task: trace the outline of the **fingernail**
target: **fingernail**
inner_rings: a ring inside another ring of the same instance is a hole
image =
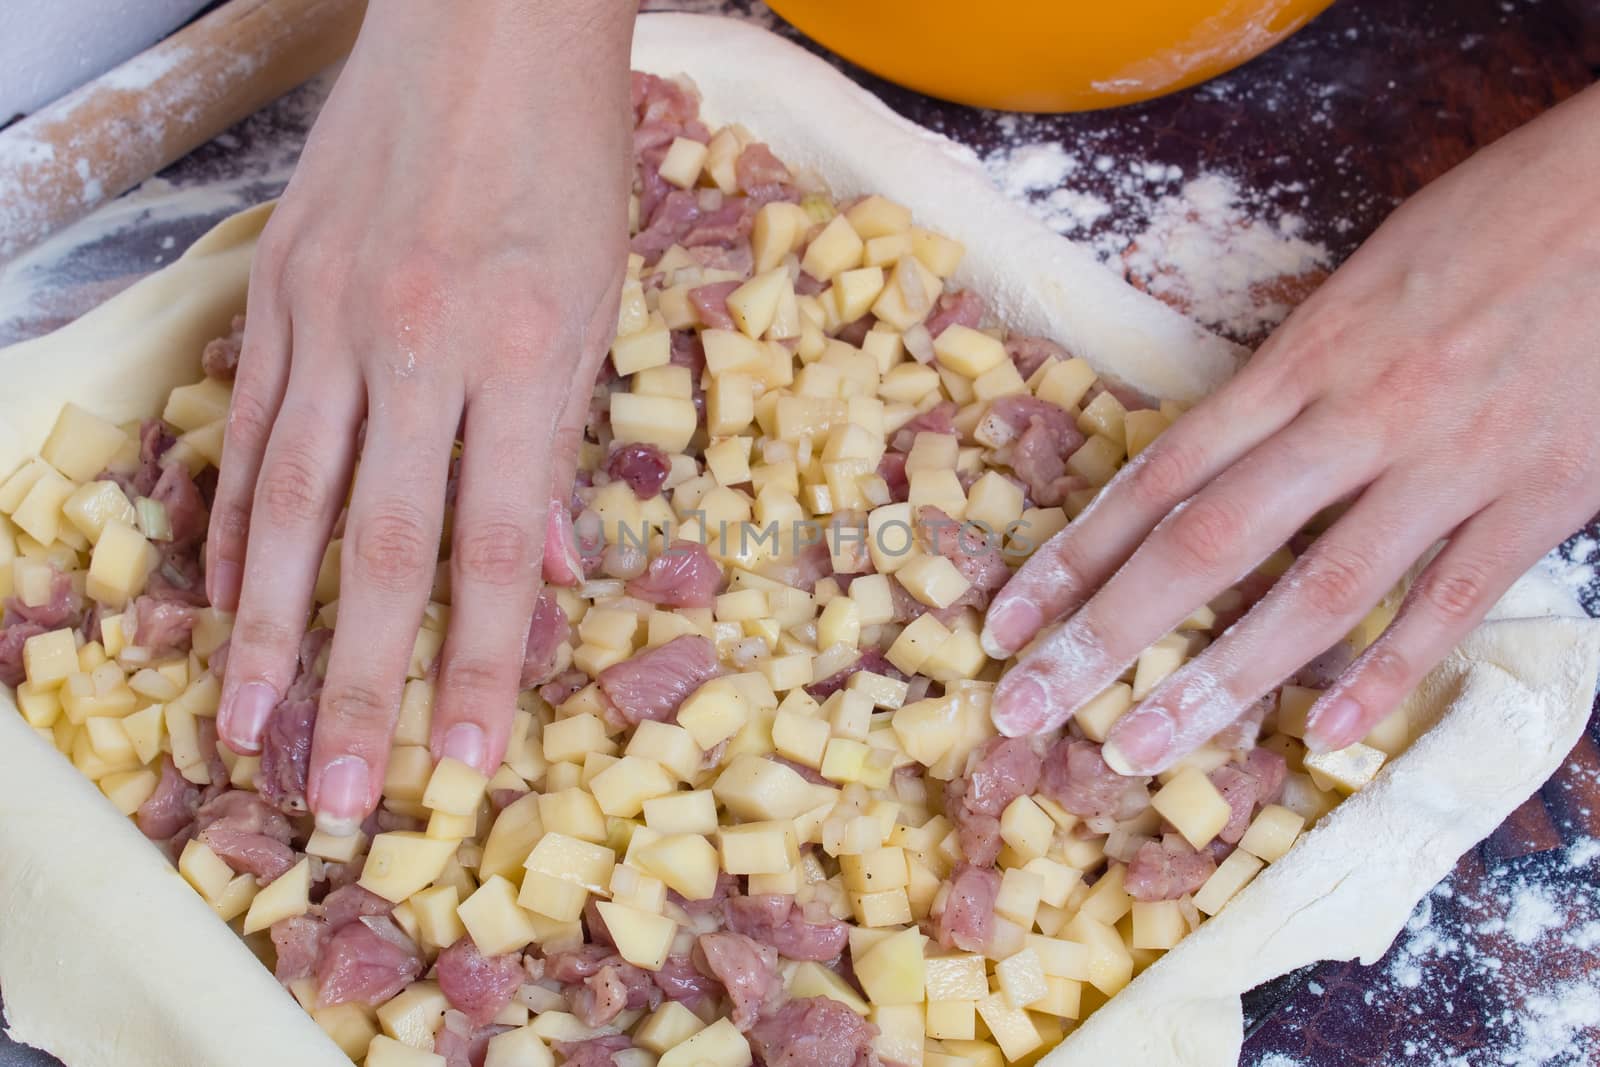
[[[1042,611],[1030,601],[1017,597],[1004,601],[988,615],[980,637],[980,642],[986,654],[993,658],[1003,660],[1010,657],[1036,633],[1043,623]]]
[[[215,565],[212,576],[212,588],[215,594],[211,597],[212,605],[220,610],[231,611],[236,609],[242,577],[240,565],[231,561],[221,561]]]
[[[329,762],[322,772],[316,792],[316,823],[330,833],[335,833],[334,827],[348,827],[352,822],[359,823],[366,811],[370,786],[370,771],[366,761],[356,756],[341,756]]]
[[[449,729],[444,738],[441,748],[441,758],[450,758],[487,773],[483,767],[486,744],[486,740],[483,730],[475,724],[467,723],[460,723]]]
[[[279,702],[279,697],[273,688],[263,682],[250,682],[239,685],[225,700],[223,708],[219,713],[219,726],[224,739],[234,751],[243,754],[254,754],[259,750],[263,733],[272,712]]]
[[[1360,728],[1363,712],[1361,705],[1349,696],[1339,696],[1329,701],[1314,713],[1307,727],[1306,743],[1315,752],[1327,752],[1343,748],[1360,740],[1362,735]]]
[[[1010,737],[1022,736],[1042,729],[1048,717],[1050,704],[1048,691],[1035,677],[1024,675],[998,688],[991,710],[991,718],[1000,734]]]
[[[1156,709],[1144,709],[1135,712],[1118,722],[1112,733],[1102,747],[1102,758],[1117,773],[1127,776],[1135,776],[1149,773],[1148,768],[1157,767],[1169,751],[1174,737],[1174,724],[1166,713]]]

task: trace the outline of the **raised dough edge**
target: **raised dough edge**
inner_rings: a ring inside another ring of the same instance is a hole
[[[1158,1067],[1218,1067],[1236,1062],[1243,1032],[1238,994],[1258,982],[1316,959],[1380,955],[1420,896],[1561,762],[1586,718],[1600,656],[1600,623],[1543,617],[1499,621],[1481,626],[1413,698],[1421,710],[1448,707],[1444,720],[1364,792],[1341,807],[1225,910],[1117,996],[1046,1060],[1053,1065],[1138,1062]],[[66,761],[25,726],[7,697],[0,698],[0,895],[10,910],[0,929],[0,979],[13,1035],[78,1067],[140,1064],[340,1065],[349,1062],[143,838]],[[766,32],[713,16],[649,15],[638,20],[635,66],[665,74],[692,72],[713,119],[741,121],[788,159],[826,174],[840,194],[877,191],[909,203],[920,217],[968,245],[961,281],[987,295],[1009,322],[1061,340],[1103,372],[1156,395],[1190,401],[1227,379],[1240,351],[1125,284],[1084,251],[1045,229],[991,187],[969,154],[900,118],[822,61]],[[144,414],[194,371],[194,353],[242,307],[250,254],[267,206],[221,222],[178,261],[51,335],[0,351],[0,375],[19,386],[0,397],[0,470],[12,467],[43,439],[61,403],[74,399],[118,420]],[[1530,575],[1505,602],[1534,613],[1570,599]],[[1518,731],[1487,778],[1473,768],[1486,743],[1503,741],[1512,706]],[[1375,844],[1386,852],[1382,866],[1361,862]]]

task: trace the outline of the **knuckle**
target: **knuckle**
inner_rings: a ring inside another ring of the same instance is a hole
[[[341,733],[359,735],[386,733],[397,711],[397,699],[372,683],[348,680],[336,682],[330,681],[322,696],[319,709],[319,726],[325,720]]]
[[[453,556],[460,575],[471,581],[495,585],[510,585],[527,578],[532,546],[527,522],[504,518],[470,522],[460,530]]]
[[[296,443],[275,449],[264,467],[258,489],[258,505],[268,520],[278,525],[297,526],[313,522],[320,519],[329,499],[326,478],[317,459],[304,445]]]
[[[295,654],[301,635],[299,630],[271,617],[247,609],[240,612],[233,627],[230,647],[237,651],[230,658],[230,665],[237,669],[241,661],[249,657],[259,660],[290,657]]]
[[[264,400],[261,389],[253,387],[248,383],[239,383],[235,388],[231,397],[225,433],[226,445],[257,450],[264,445],[272,427],[274,412]]]
[[[1408,658],[1387,642],[1380,642],[1370,650],[1361,666],[1361,680],[1369,686],[1374,685],[1386,691],[1403,691],[1409,689],[1412,671]]]
[[[1238,506],[1224,497],[1213,495],[1193,500],[1169,520],[1165,541],[1179,562],[1191,572],[1200,573],[1209,572],[1232,559],[1244,543],[1249,524]]]
[[[1128,486],[1131,496],[1142,509],[1165,512],[1191,493],[1201,464],[1198,451],[1178,443],[1158,440],[1137,459]]]
[[[1359,613],[1365,609],[1372,598],[1369,592],[1373,571],[1370,562],[1359,553],[1334,544],[1317,547],[1307,558],[1296,585],[1302,589],[1306,606],[1319,614],[1329,617],[1341,617]]]
[[[499,697],[502,692],[510,694],[514,691],[516,678],[511,660],[468,656],[456,656],[447,660],[441,672],[440,685],[441,697],[447,701],[456,700],[469,707],[479,704],[493,694],[501,705],[510,697]]]
[[[1080,538],[1073,536],[1070,527],[1056,537],[1050,547],[1050,553],[1054,561],[1048,578],[1054,598],[1080,598],[1087,590],[1091,565],[1085,554]]]
[[[1425,574],[1420,580],[1418,594],[1436,615],[1454,624],[1469,623],[1486,606],[1490,587],[1490,577],[1487,567],[1476,561],[1456,560],[1436,572]]]
[[[360,578],[387,592],[407,591],[431,580],[437,554],[426,535],[422,516],[415,506],[398,502],[391,502],[382,506],[370,517],[358,525],[354,533],[355,550],[353,557]]]
[[[221,493],[211,512],[209,539],[214,551],[222,558],[233,560],[242,555],[241,549],[247,539],[251,513],[248,508],[224,500]]]
[[[550,442],[550,459],[552,469],[567,477],[579,466],[585,438],[585,431],[583,425],[571,425],[564,422],[555,427]]]

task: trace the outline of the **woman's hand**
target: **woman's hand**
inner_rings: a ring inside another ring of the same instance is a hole
[[[238,611],[218,723],[221,736],[236,752],[257,752],[267,720],[292,680],[323,551],[354,477],[343,544],[339,613],[310,761],[307,796],[323,827],[350,829],[377,805],[412,644],[434,579],[453,441],[464,439],[450,557],[453,607],[441,660],[432,749],[491,772],[500,765],[513,715],[523,651],[546,549],[548,575],[571,577],[576,561],[546,531],[570,486],[594,377],[611,335],[625,266],[630,165],[629,62],[633,5],[621,2],[488,0],[462,5],[373,0],[360,39],[307,144],[304,157],[261,241],[251,274],[249,314],[208,545],[208,593],[216,607]],[[360,473],[354,476],[363,419]]]
[[[1474,157],[1406,204],[1265,344],[1236,379],[1185,416],[1122,472],[1087,511],[1030,559],[991,605],[982,639],[991,656],[1022,655],[996,692],[992,717],[1002,733],[1013,736],[1055,728],[1118,676],[1140,651],[1240,578],[1332,503],[1355,500],[1251,612],[1116,724],[1104,749],[1107,762],[1126,773],[1157,773],[1195,749],[1298,668],[1336,643],[1436,542],[1446,542],[1412,587],[1396,620],[1312,708],[1306,740],[1316,750],[1358,742],[1474,626],[1507,588],[1549,548],[1600,509],[1600,301],[1600,89],[1592,89]]]

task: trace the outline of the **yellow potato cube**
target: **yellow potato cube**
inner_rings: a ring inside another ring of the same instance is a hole
[[[1107,484],[1115,474],[1124,457],[1121,443],[1095,433],[1065,461],[1068,471],[1087,480],[1091,486],[1098,487]]]
[[[655,1067],[749,1067],[753,1062],[753,1056],[746,1038],[728,1018],[720,1018],[661,1055]]]
[[[36,687],[31,682],[23,681],[15,690],[15,699],[19,710],[30,725],[36,728],[49,728],[57,722],[62,710],[58,689]],[[141,762],[149,762],[159,750],[159,733],[155,744],[146,749],[140,749],[138,741],[130,729],[130,739],[134,739],[136,750],[150,754],[141,756]],[[159,725],[160,711],[159,706],[155,710],[156,721]]]
[[[458,905],[457,912],[459,921],[480,951],[487,955],[495,955],[518,950],[537,939],[538,929],[533,916],[518,901],[516,887],[504,877],[494,874]]]
[[[670,952],[678,927],[673,920],[663,915],[649,912],[611,901],[599,901],[597,907],[602,919],[616,944],[618,953],[628,962],[649,971],[659,970]]]
[[[618,750],[615,742],[610,739],[605,723],[595,714],[583,713],[554,721],[543,728],[542,747],[544,757],[552,763],[563,762],[581,762],[591,752],[614,754]]]
[[[1195,907],[1204,915],[1214,915],[1255,877],[1264,865],[1260,859],[1242,850],[1236,850],[1224,859],[1202,888],[1194,896]]]
[[[1132,929],[1131,948],[1163,951],[1172,949],[1190,931],[1178,902],[1173,900],[1151,902],[1135,901],[1132,905]]]
[[[974,953],[927,958],[924,963],[926,993],[929,1001],[975,1001],[989,993],[984,958]]]
[[[710,790],[693,790],[649,799],[644,802],[643,810],[646,826],[662,834],[711,834],[716,832],[718,824],[715,798]]]
[[[851,907],[857,922],[868,928],[896,927],[912,923],[913,917],[909,897],[905,887],[866,893],[851,892],[850,897]]]
[[[865,240],[906,233],[910,230],[912,219],[911,211],[904,206],[878,195],[870,195],[859,200],[846,211],[845,215],[855,231]]]
[[[178,871],[200,895],[209,902],[218,899],[234,876],[232,869],[207,846],[197,839],[191,839],[185,846],[179,858]]]
[[[896,574],[900,583],[921,603],[940,609],[949,607],[970,588],[971,583],[955,566],[951,561],[943,556],[919,555],[907,562]]]
[[[142,592],[149,574],[158,557],[156,550],[140,533],[129,525],[113,519],[106,522],[94,547],[86,582],[86,595],[111,607],[121,608],[133,597]]]
[[[130,816],[152,795],[159,781],[158,775],[150,769],[142,767],[131,771],[109,774],[101,778],[97,784],[104,794],[123,815]],[[102,721],[116,721],[92,719],[90,723]]]
[[[1029,1007],[1030,1011],[1067,1019],[1077,1019],[1081,1017],[1082,982],[1047,975],[1045,979],[1047,991],[1044,997],[1032,1003]]]
[[[943,282],[938,274],[925,265],[920,256],[898,258],[881,293],[871,309],[876,318],[902,333],[921,322],[933,308],[943,291]]]
[[[1006,868],[1002,876],[1001,886],[994,905],[995,913],[1025,928],[1033,927],[1043,888],[1042,877],[1019,867]]]
[[[74,482],[86,482],[108,466],[113,457],[129,443],[128,435],[115,425],[72,403],[64,405],[49,435],[40,450],[41,458]]]
[[[1085,945],[1089,955],[1086,980],[1098,990],[1108,996],[1115,995],[1133,979],[1133,960],[1125,943],[1116,929],[1080,914],[1062,928],[1061,937]]]
[[[707,144],[682,137],[675,137],[671,143],[658,169],[661,177],[671,184],[684,189],[692,188],[698,180],[708,152]]]
[[[679,1001],[667,1001],[637,1026],[632,1035],[634,1044],[638,1047],[659,1055],[687,1040],[707,1025]]]
[[[742,820],[771,820],[792,818],[817,805],[815,787],[790,767],[754,755],[744,755],[735,759],[725,768],[712,787],[713,796],[733,815]]]
[[[652,444],[669,453],[684,452],[693,436],[698,420],[693,402],[663,397],[638,396],[630,393],[615,392],[610,396],[610,419],[617,443],[639,443]]]
[[[814,768],[820,768],[830,736],[830,730],[828,722],[814,715],[780,709],[773,721],[772,734],[776,751],[784,757]],[[844,598],[832,603],[849,603]]]
[[[720,829],[719,836],[723,870],[730,874],[741,875],[782,873],[799,863],[798,843],[793,825],[768,822],[760,822]]]
[[[1308,754],[1304,760],[1305,767],[1317,786],[1347,795],[1358,791],[1373,779],[1386,761],[1386,754],[1360,742],[1332,752]]]
[[[304,914],[309,910],[310,866],[309,858],[302,858],[295,866],[262,888],[253,898],[243,924],[243,933],[248,934],[265,929],[281,919]]]
[[[1121,920],[1130,910],[1133,900],[1124,887],[1126,866],[1114,862],[1088,892],[1078,906],[1078,914],[1110,926]]]
[[[253,875],[246,873],[233,877],[216,900],[210,902],[213,910],[224,922],[230,922],[247,911],[258,892],[259,888]]]
[[[408,831],[393,831],[379,834],[373,837],[359,883],[363,888],[397,904],[434,882],[444,873],[447,864],[455,854],[459,841],[428,838],[424,833]]]
[[[1129,457],[1136,456],[1165,431],[1170,424],[1163,414],[1155,410],[1128,411],[1124,417],[1124,429],[1126,453]]]
[[[1030,796],[1019,796],[1002,812],[1000,828],[1001,837],[1018,855],[1024,863],[1044,855],[1048,851],[1055,832],[1055,824]]]
[[[886,652],[886,657],[898,670],[909,676],[918,673],[936,649],[940,647],[951,636],[950,631],[931,614],[923,614],[905,627]]]
[[[446,1067],[445,1057],[400,1042],[381,1034],[373,1037],[368,1047],[364,1061],[365,1067]]]
[[[1096,374],[1087,362],[1078,357],[1051,364],[1039,380],[1036,389],[1036,396],[1069,411],[1073,411],[1096,380]]]
[[[669,366],[671,353],[671,336],[667,324],[659,314],[651,314],[641,329],[633,333],[617,337],[612,346],[611,357],[617,373],[622,376],[634,375],[637,386],[641,371]]]
[[[78,653],[75,634],[71,629],[59,629],[27,638],[23,645],[23,666],[29,684],[37,691],[49,690],[57,686],[78,670]]]
[[[1087,737],[1097,742],[1104,742],[1112,726],[1131,708],[1134,701],[1133,690],[1127,683],[1115,682],[1091,700],[1074,715],[1074,722],[1078,723]]]
[[[975,999],[963,1000],[930,1000],[926,1006],[926,1036],[935,1039],[973,1039],[975,1035]]]
[[[177,387],[170,392],[162,418],[185,433],[213,423],[227,416],[232,387],[227,383],[208,378],[203,378],[193,384]]]
[[[57,540],[58,535],[68,531],[61,523],[63,507],[76,489],[75,484],[52,470],[45,472],[36,480],[12,513],[12,521],[22,532],[44,546],[49,546]]]
[[[554,1055],[531,1026],[523,1025],[513,1030],[500,1033],[490,1038],[487,1047],[483,1067],[554,1067],[555,1061]]]
[[[1406,708],[1399,708],[1378,722],[1361,742],[1368,747],[1379,750],[1391,758],[1400,754],[1409,745],[1411,738],[1411,726]]]
[[[676,781],[658,762],[637,756],[626,756],[596,775],[589,783],[589,788],[602,812],[609,816],[629,818],[639,815],[646,800],[670,794],[676,790]]]
[[[1124,442],[1126,435],[1125,426],[1126,408],[1111,392],[1107,391],[1098,395],[1084,407],[1077,420],[1080,430],[1085,434],[1102,436],[1113,442]]]
[[[750,720],[751,708],[748,699],[728,677],[712,679],[693,692],[678,709],[678,725],[685,729],[702,750],[708,750],[737,733]]]
[[[589,891],[582,886],[539,871],[526,871],[516,901],[521,908],[559,923],[574,923],[580,918],[589,897]]]
[[[432,1047],[433,1037],[449,1007],[449,1003],[436,982],[423,980],[412,983],[393,998],[378,1007],[376,1011],[377,1020],[385,1035],[397,1042],[413,1048],[427,1049]]]
[[[1204,849],[1226,825],[1231,817],[1231,807],[1203,773],[1193,766],[1181,771],[1163,786],[1152,798],[1152,807],[1177,829],[1195,849]]]
[[[1140,654],[1135,670],[1135,675],[1130,695],[1134,702],[1142,700],[1163,680],[1183,665],[1188,655],[1188,640],[1182,634],[1168,634]]]
[[[1044,1041],[1033,1020],[1024,1009],[1013,1008],[1003,992],[995,992],[978,1001],[975,1008],[988,1028],[991,1036],[1007,1059],[1014,1062],[1041,1047]]]
[[[546,788],[555,790],[541,795],[539,801],[539,819],[546,831],[552,831],[583,840],[598,843],[605,841],[607,834],[605,813],[601,810],[593,795],[578,786],[576,782],[569,786],[556,789],[553,777],[547,775]],[[572,767],[568,764],[559,766]]]
[[[856,958],[856,975],[871,1002],[876,1005],[903,1004],[920,1004],[924,1000],[925,974],[924,947],[927,939],[918,929],[910,928],[890,935]]]
[[[997,962],[995,966],[996,979],[1009,1005],[1017,1009],[1025,1008],[1044,997],[1048,991],[1046,976],[1039,958],[1031,948],[1026,949]]]
[[[106,523],[112,519],[132,527],[136,521],[135,510],[119,486],[110,480],[87,483],[74,491],[62,505],[62,512],[77,530],[92,544],[97,542]]]
[[[941,234],[918,227],[912,227],[909,232],[911,238],[913,255],[931,271],[941,278],[947,278],[953,275],[964,253],[964,247],[959,241]]]
[[[591,892],[602,893],[606,891],[616,859],[614,851],[606,846],[548,830],[534,847],[524,865],[527,870],[541,873],[581,886]]]
[[[698,833],[681,832],[667,834],[641,848],[629,860],[646,873],[660,880],[688,900],[702,900],[708,898],[714,893],[717,881],[719,859],[717,850],[706,837]]]
[[[845,216],[836,215],[810,243],[801,259],[801,270],[820,281],[830,281],[840,272],[852,269],[859,265],[865,244]]]
[[[1067,979],[1080,982],[1089,980],[1091,964],[1091,951],[1088,945],[1080,942],[1030,933],[1027,939],[1028,944],[1036,953],[1047,976]]]
[[[422,804],[434,811],[461,816],[475,816],[484,795],[488,780],[483,773],[455,759],[445,758],[440,761],[433,771],[421,799]]]
[[[1255,818],[1239,843],[1239,848],[1267,862],[1274,862],[1282,858],[1294,844],[1306,823],[1304,816],[1279,805],[1267,805]]]

